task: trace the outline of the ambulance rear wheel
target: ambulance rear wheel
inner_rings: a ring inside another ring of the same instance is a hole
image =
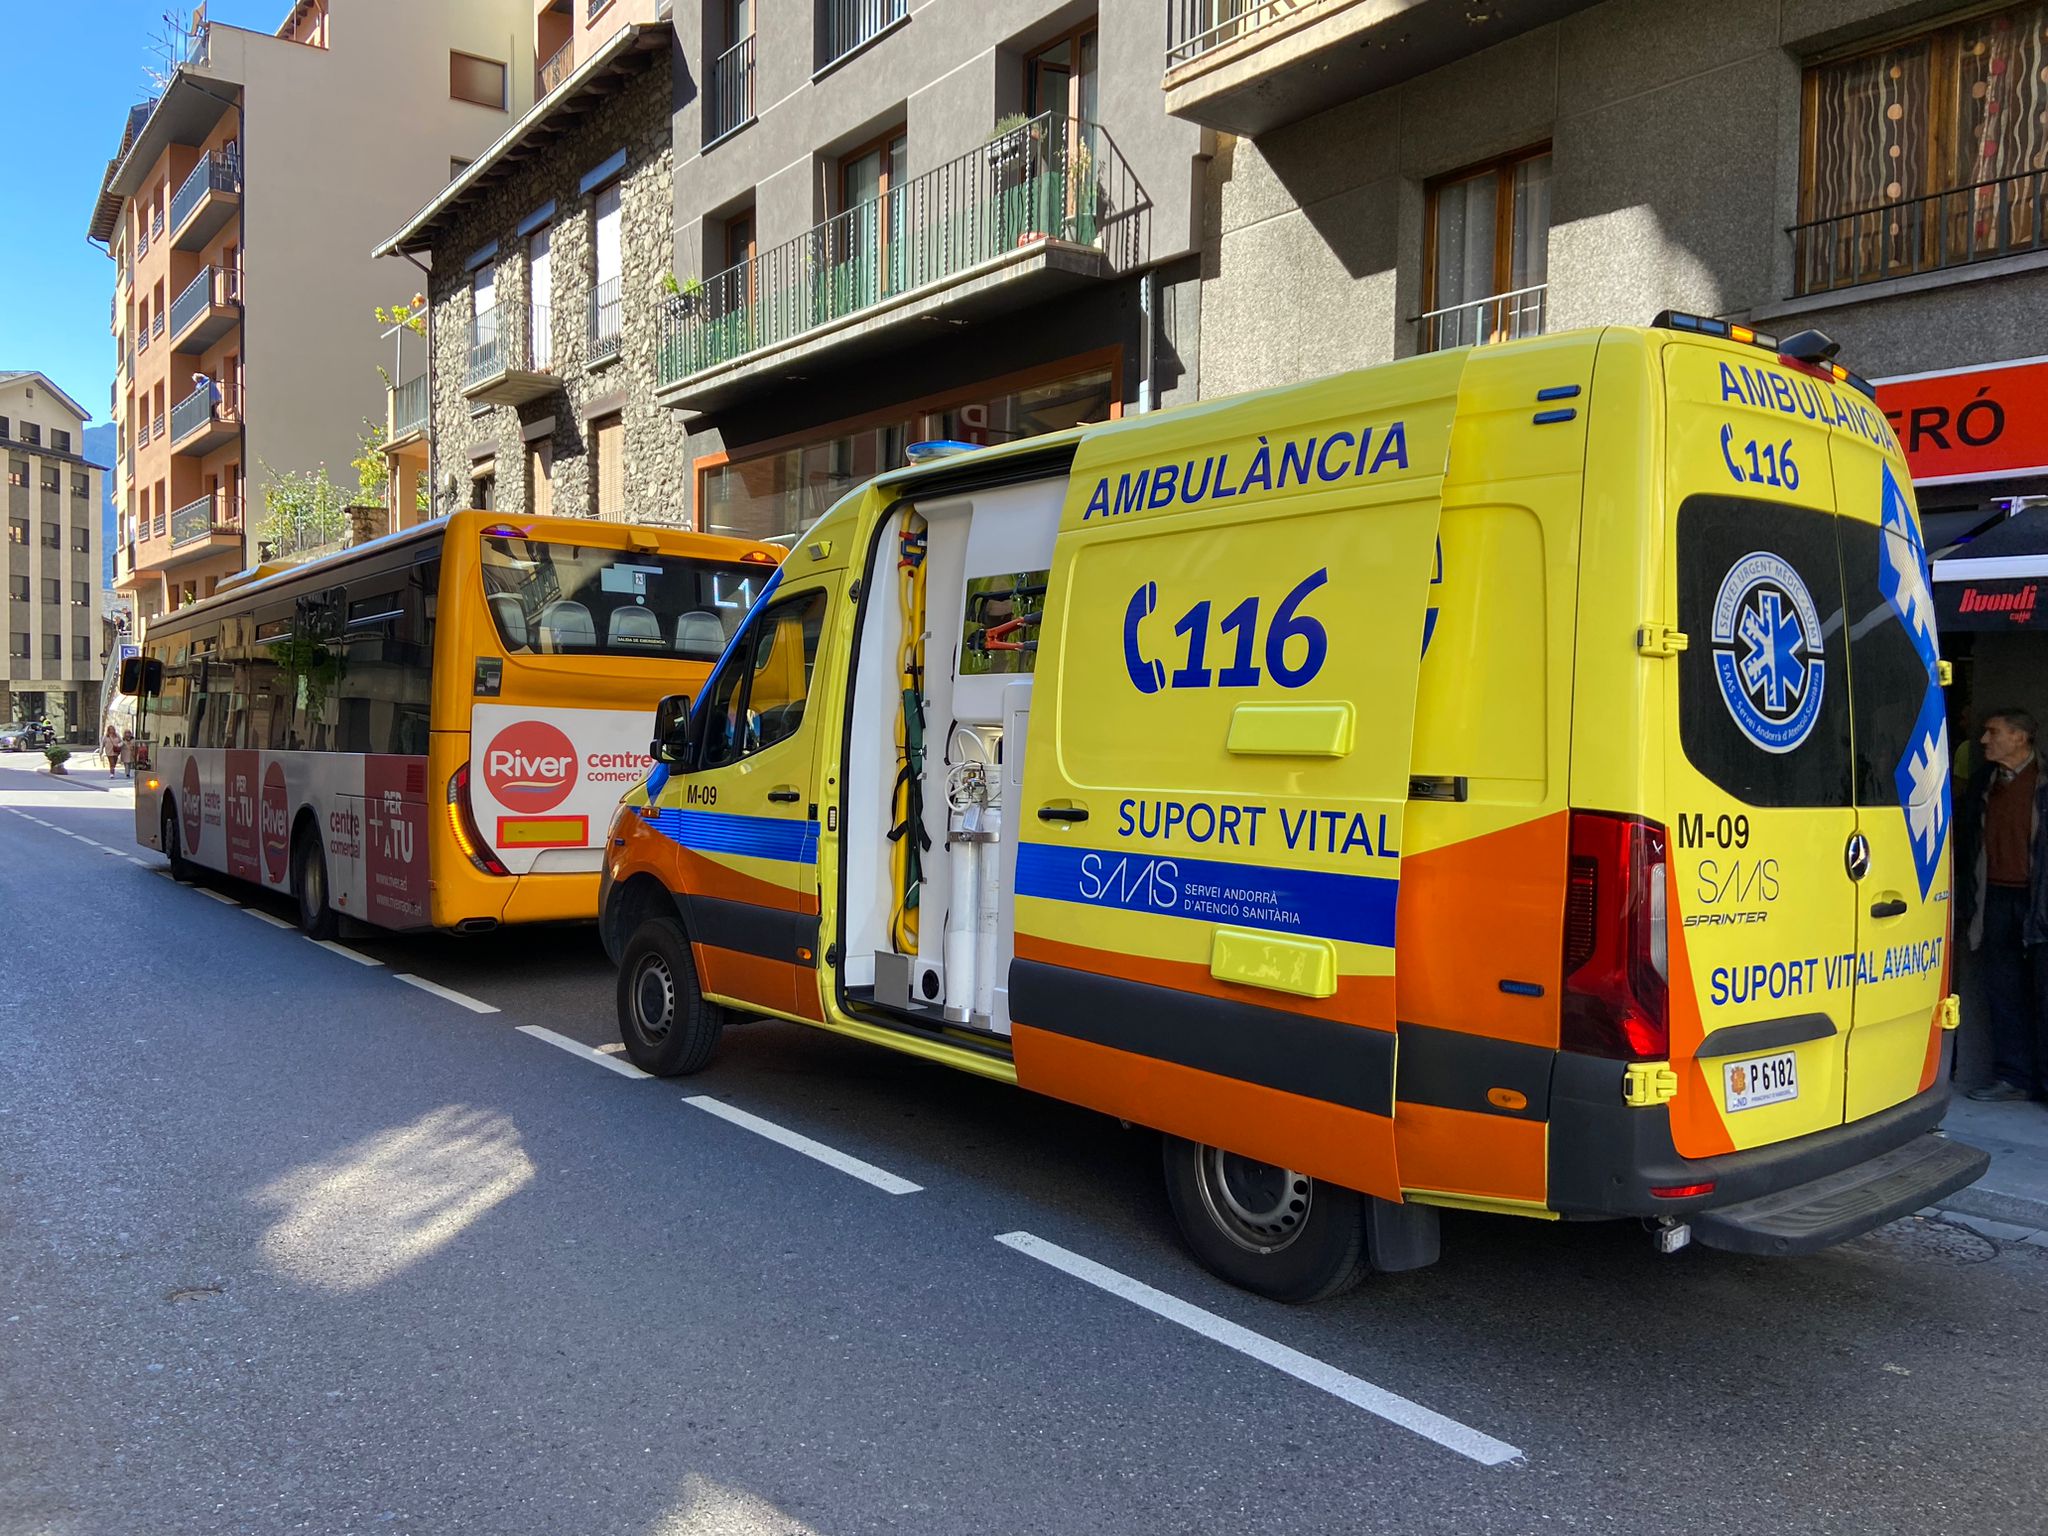
[[[691,1074],[708,1065],[724,1026],[724,1010],[702,996],[688,939],[675,919],[658,915],[643,922],[628,939],[622,952],[617,991],[617,1008],[621,1037],[627,1057],[642,1070],[661,1077]]]
[[[1164,1138],[1164,1166],[1169,1199],[1186,1243],[1203,1265],[1242,1288],[1284,1303],[1308,1303],[1329,1298],[1353,1287],[1366,1270],[1365,1196],[1301,1173],[1171,1136]]]

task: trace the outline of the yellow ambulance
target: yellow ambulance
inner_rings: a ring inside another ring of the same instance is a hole
[[[916,463],[851,493],[800,539],[697,699],[663,702],[651,775],[614,818],[601,905],[626,1053],[650,1073],[698,1071],[734,1016],[794,1019],[1068,1100],[1161,1132],[1171,1205],[1197,1258],[1255,1292],[1301,1301],[1434,1258],[1443,1206],[1542,1218],[1642,1218],[1659,1243],[1797,1255],[1866,1231],[1975,1179],[1985,1154],[1944,1138],[1951,923],[1949,746],[1926,560],[1902,452],[1867,390],[1814,331],[1781,342],[1720,321],[1669,313],[1655,322],[1426,355],[1340,376]]]

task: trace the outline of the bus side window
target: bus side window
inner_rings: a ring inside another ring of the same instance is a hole
[[[340,685],[339,751],[422,755],[427,749],[431,687],[431,652],[426,603],[431,566],[420,566],[349,588],[343,669]]]

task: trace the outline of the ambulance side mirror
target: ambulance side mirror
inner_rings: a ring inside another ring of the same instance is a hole
[[[649,747],[650,754],[656,761],[672,766],[684,766],[687,760],[689,719],[691,704],[691,696],[679,694],[664,697],[657,706],[653,738]]]
[[[154,696],[160,693],[162,678],[162,662],[156,658],[135,656],[124,659],[121,664],[118,682],[118,692],[125,697]]]

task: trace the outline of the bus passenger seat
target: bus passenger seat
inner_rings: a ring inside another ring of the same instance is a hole
[[[619,646],[659,648],[662,640],[660,621],[654,613],[641,606],[614,608],[608,620],[608,645]]]
[[[723,653],[726,638],[724,627],[715,613],[703,610],[691,610],[683,613],[677,620],[675,649],[678,654],[696,659],[713,660]]]
[[[507,647],[516,650],[526,650],[530,644],[524,610],[518,596],[508,593],[490,594],[489,601]]]
[[[594,649],[596,645],[596,629],[589,610],[585,605],[571,600],[561,599],[550,603],[541,611],[536,625],[540,650],[544,653],[560,652],[573,647]]]

